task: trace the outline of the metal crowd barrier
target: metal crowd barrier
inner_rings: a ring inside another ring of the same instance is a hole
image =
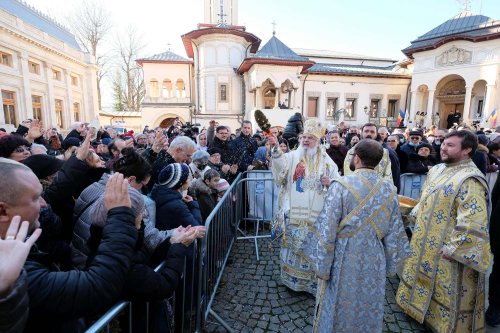
[[[425,174],[404,173],[400,177],[400,190],[399,194],[418,200],[420,199],[421,190],[424,183],[426,179],[427,175]]]
[[[199,247],[197,242],[193,242],[192,262],[184,261],[182,277],[176,292],[169,298],[166,301],[170,303],[174,312],[174,318],[169,318],[169,320],[174,320],[175,328],[175,332],[192,332],[195,328],[195,324],[197,308],[197,303],[195,300],[195,283],[197,279],[191,277],[191,281],[187,281],[187,271],[190,266],[193,272],[197,266]],[[92,324],[86,331],[86,333],[92,333],[117,331],[114,326],[119,325],[121,320],[123,325],[123,320],[126,320],[126,326],[129,333],[133,332],[133,311],[137,311],[141,308],[132,301],[120,301],[112,307]],[[150,305],[148,301],[145,304],[145,319],[140,320],[144,322],[145,326],[140,328],[139,332],[154,332],[150,327]],[[155,272],[159,272],[163,268],[165,261],[154,269]]]
[[[250,240],[254,242],[255,247],[256,259],[260,261],[257,239],[272,237],[269,232],[261,234],[261,231],[265,231],[265,227],[269,225],[275,213],[277,205],[279,189],[275,183],[271,171],[250,171],[245,173],[243,179],[241,179],[238,185],[241,189],[242,193],[245,194],[244,199],[240,201],[240,210],[242,215],[239,221],[237,230],[240,235],[236,240]]]

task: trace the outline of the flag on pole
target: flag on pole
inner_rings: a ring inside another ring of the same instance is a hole
[[[397,122],[397,126],[400,127],[405,117],[405,114],[401,108],[399,111]]]
[[[407,127],[408,125],[409,118],[409,114],[408,110],[405,110],[405,115],[403,121],[403,126]]]
[[[496,125],[497,120],[497,116],[498,112],[497,113],[497,108],[495,107],[487,118],[486,121],[489,121],[491,117],[493,126],[494,128]]]

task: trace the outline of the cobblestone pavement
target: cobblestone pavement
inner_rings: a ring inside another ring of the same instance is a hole
[[[270,250],[268,246],[268,239],[259,240],[260,261],[256,260],[253,242],[240,240],[235,243],[230,258],[230,262],[225,271],[223,279],[224,284],[219,287],[212,309],[221,317],[237,332],[312,332],[315,299],[307,293],[298,293],[291,291],[279,283],[279,249],[277,244]],[[385,326],[384,332],[426,332],[422,326],[404,314],[395,302],[395,294],[398,284],[398,279],[389,279],[386,285],[386,292],[384,322]],[[207,324],[206,332],[225,332],[224,327],[214,324]],[[208,320],[214,320],[210,316]]]

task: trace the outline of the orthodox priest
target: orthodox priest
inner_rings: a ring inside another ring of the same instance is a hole
[[[421,323],[425,323],[434,332],[485,332],[485,274],[489,267],[491,258],[488,228],[488,187],[483,175],[470,158],[478,147],[477,137],[466,129],[446,134],[440,153],[443,163],[433,167],[429,172],[418,204],[412,211],[416,219],[416,223],[410,245],[411,253],[404,265],[398,290],[396,300],[406,313]]]
[[[374,170],[383,178],[393,183],[397,188],[399,183],[399,167],[396,167],[397,156],[394,152],[384,148],[384,153],[382,158],[379,163]],[[377,137],[377,128],[375,124],[371,123],[366,123],[362,128],[361,135],[362,139],[371,139],[375,140]],[[350,164],[353,157],[353,151],[355,147],[352,147],[348,152],[344,161],[344,175],[348,175],[354,172],[350,170]]]
[[[351,174],[334,180],[329,189],[325,199],[324,206],[316,222],[311,228],[301,247],[302,254],[311,264],[319,280],[314,328],[314,332],[347,332],[382,332],[383,326],[385,286],[387,274],[396,275],[396,268],[409,253],[409,246],[400,213],[397,194],[391,180],[385,180],[374,170],[384,155],[384,150],[381,144],[372,139],[362,139],[354,148],[350,166]]]
[[[320,139],[325,135],[325,129],[317,119],[308,119],[304,125],[304,130],[300,143],[299,148],[286,154],[282,153],[277,144],[272,148],[272,171],[276,184],[281,187],[283,208],[285,217],[284,231],[280,253],[281,265],[281,277],[283,284],[295,291],[305,291],[315,295],[317,286],[317,279],[308,262],[302,257],[296,254],[309,229],[315,222],[323,206],[324,198],[331,181],[339,176],[337,165],[333,162],[324,149],[320,145]]]

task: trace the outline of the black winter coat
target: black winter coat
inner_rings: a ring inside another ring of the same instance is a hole
[[[14,333],[23,332],[28,317],[29,309],[29,305],[27,281],[26,273],[23,270],[20,275],[10,290],[4,295],[0,296],[0,332],[7,333]]]
[[[298,137],[298,134],[303,132],[303,126],[302,117],[300,113],[295,113],[294,115],[289,118],[282,135],[285,139],[292,137]]]
[[[91,184],[99,180],[107,169],[101,168],[97,169],[89,167],[85,161],[81,161],[73,155],[69,160],[65,162],[52,183],[43,194],[44,200],[51,205],[53,212],[60,217],[63,223],[62,237],[69,243],[72,238],[74,224],[73,221],[73,213],[75,202],[74,198],[78,198],[83,190]]]
[[[407,167],[406,172],[410,173],[421,174],[427,174],[428,170],[429,170],[429,166],[433,166],[436,164],[432,156],[425,158],[419,155],[412,155],[408,156],[408,163]]]
[[[60,271],[51,261],[49,256],[35,249],[29,256],[24,266],[28,277],[30,308],[27,332],[74,332],[82,317],[93,316],[106,310],[116,302],[122,293],[126,275],[129,270],[137,236],[137,230],[134,225],[134,217],[130,208],[124,207],[119,207],[109,210],[106,224],[103,229],[103,236],[96,255],[88,269],[84,271],[73,270],[65,272]]]
[[[254,138],[249,135],[247,136],[242,134],[230,142],[230,149],[233,156],[234,163],[238,164],[238,171],[241,172],[247,171],[248,166],[251,165],[255,156],[255,153],[258,147],[257,142]]]
[[[214,137],[212,144],[210,145],[208,149],[208,153],[211,155],[215,153],[219,153],[221,156],[221,161],[223,164],[227,164],[232,165],[230,164],[236,163],[234,154],[231,149],[231,141],[223,141],[218,138],[219,137]]]
[[[165,166],[176,162],[172,156],[165,150],[161,150],[157,155],[156,159],[152,165],[152,173],[151,178],[148,184],[148,192],[152,192],[153,186],[157,183],[159,175]]]
[[[182,199],[182,195],[179,191],[168,188],[165,186],[155,185],[151,194],[151,198],[156,202],[156,228],[160,230],[168,230],[176,228],[180,226],[187,227],[188,225],[195,226],[202,225],[202,220],[199,206],[197,201],[194,200],[186,204]]]

